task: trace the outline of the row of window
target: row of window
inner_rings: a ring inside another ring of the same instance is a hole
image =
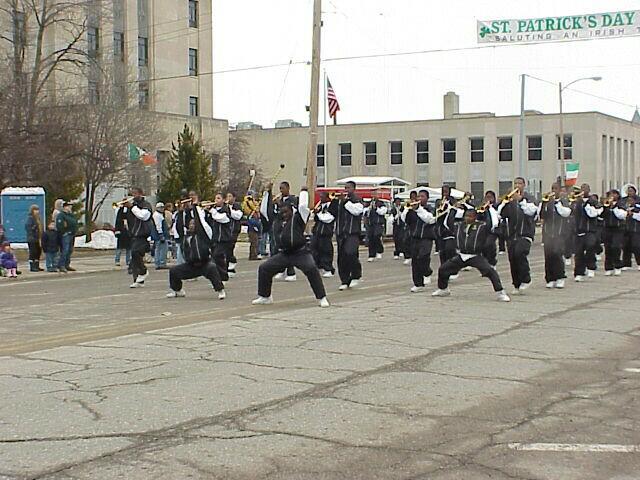
[[[527,158],[531,161],[542,161],[543,141],[541,135],[527,136]],[[484,137],[469,138],[470,156],[470,162],[484,162],[485,156]],[[508,137],[498,137],[498,161],[513,161],[513,137]],[[457,159],[457,139],[442,139],[442,163],[455,163]],[[415,140],[414,145],[415,163],[420,164],[429,164],[429,140]],[[378,162],[378,142],[364,142],[363,146],[364,156],[364,162],[366,166],[375,166]],[[391,165],[401,165],[403,161],[403,141],[389,141],[389,155]],[[341,166],[352,166],[352,143],[339,143],[339,157]],[[572,135],[567,133],[564,137],[564,159],[572,159]],[[324,166],[325,156],[324,145],[318,144],[317,161],[318,166]],[[559,136],[557,136],[558,160],[561,154]]]

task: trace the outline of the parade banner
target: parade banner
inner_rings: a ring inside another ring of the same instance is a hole
[[[511,44],[569,41],[610,38],[615,38],[640,35],[640,10],[625,11],[608,13],[526,19],[497,20],[477,21],[477,28],[478,43]]]

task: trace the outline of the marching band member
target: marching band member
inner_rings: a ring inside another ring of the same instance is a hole
[[[517,177],[514,181],[514,190],[510,198],[503,200],[498,208],[498,213],[502,218],[502,222],[507,240],[507,248],[512,280],[516,293],[523,293],[531,284],[530,266],[528,260],[528,256],[535,237],[535,220],[538,208],[531,196],[525,191],[526,181],[521,177]]]
[[[229,212],[231,221],[231,239],[229,243],[228,262],[228,271],[229,277],[234,277],[236,274],[237,259],[235,256],[235,249],[238,238],[241,231],[241,221],[243,214],[242,209],[240,204],[236,202],[236,197],[234,193],[228,191],[226,198],[226,203],[229,208]]]
[[[184,260],[180,246],[185,235],[189,222],[193,217],[192,212],[192,208],[198,201],[198,195],[194,190],[187,193],[185,191],[178,205],[173,224],[172,231],[173,237],[177,244],[177,264],[183,263]]]
[[[445,216],[448,228],[454,232],[457,250],[456,255],[441,265],[438,271],[438,289],[431,294],[435,297],[448,297],[451,293],[448,287],[450,277],[466,267],[473,267],[479,270],[483,276],[489,278],[493,286],[498,301],[509,302],[510,298],[503,289],[498,273],[481,254],[490,231],[487,225],[477,220],[477,213],[476,209],[459,210],[452,207]],[[464,213],[464,222],[455,222],[456,217]]]
[[[334,198],[329,210],[336,219],[336,233],[338,253],[338,271],[341,281],[340,290],[344,290],[358,285],[362,275],[362,268],[358,256],[358,252],[360,240],[361,221],[364,210],[363,204],[355,193],[356,183],[349,180],[345,185],[344,195],[340,198]]]
[[[546,288],[564,288],[566,275],[563,254],[566,242],[567,230],[568,224],[566,220],[571,214],[571,208],[565,204],[567,199],[562,196],[560,185],[554,182],[551,187],[551,192],[547,198],[543,198],[539,208],[539,216],[543,222],[542,236],[544,245],[545,269],[545,274]]]
[[[278,253],[280,249],[278,242],[281,237],[281,230],[283,223],[282,210],[286,205],[296,207],[299,200],[294,196],[290,195],[290,186],[288,182],[284,181],[279,185],[280,194],[275,200],[272,195],[273,185],[270,183],[263,195],[260,213],[271,228],[271,254],[272,256]],[[275,280],[282,280],[292,282],[297,280],[293,266],[288,266],[287,269],[277,273]]]
[[[625,209],[631,213],[627,216],[623,252],[623,266],[622,270],[629,270],[632,266],[632,256],[634,256],[640,271],[640,225],[634,216],[633,209],[637,212],[640,202],[635,185],[631,184],[627,184],[622,190],[626,192],[626,196],[622,202]]]
[[[369,253],[368,258],[368,262],[372,262],[376,259],[382,259],[382,255],[384,251],[382,240],[386,219],[387,207],[378,198],[377,192],[374,192],[369,207],[365,208],[364,215],[367,220],[367,227],[368,247]]]
[[[487,260],[491,266],[495,267],[497,264],[497,241],[498,237],[496,230],[499,225],[499,217],[496,208],[496,193],[490,190],[485,193],[483,206],[477,210],[478,214],[478,220],[484,222],[489,228],[489,233],[487,237],[487,243],[483,249],[482,254]]]
[[[403,264],[408,266],[412,264],[411,256],[413,249],[413,232],[411,227],[405,224],[404,235],[403,247],[404,255],[405,260],[404,260]],[[410,192],[409,203],[413,203],[419,200],[416,190]]]
[[[452,258],[456,255],[456,242],[454,233],[449,227],[447,221],[447,208],[449,208],[455,203],[455,199],[451,195],[451,188],[447,185],[442,185],[441,190],[442,198],[436,204],[436,213],[441,212],[436,217],[436,229],[435,227],[437,250],[439,252],[440,264],[442,265]],[[459,275],[455,274],[452,279],[456,279]]]
[[[165,297],[170,298],[185,297],[186,293],[183,289],[183,280],[192,279],[203,276],[210,281],[220,300],[224,300],[226,295],[217,266],[210,261],[210,246],[213,236],[213,230],[207,220],[207,214],[201,206],[194,206],[193,211],[194,216],[189,221],[186,234],[182,240],[182,248],[184,263],[171,267],[169,274],[170,291]]]
[[[603,236],[605,252],[605,275],[609,276],[613,275],[617,276],[621,275],[623,266],[621,257],[625,231],[625,222],[627,218],[627,211],[621,207],[620,200],[620,192],[614,189],[607,193],[607,198],[603,203],[603,211],[602,215],[604,222]]]
[[[134,281],[129,288],[138,288],[143,287],[148,274],[147,268],[144,263],[144,255],[150,251],[148,239],[151,232],[151,222],[152,208],[150,204],[145,200],[143,190],[138,187],[132,188],[133,200],[128,206],[127,218],[127,222],[132,239],[131,250],[131,272]]]
[[[215,195],[213,206],[212,205],[206,218],[212,229],[212,239],[211,248],[212,258],[217,268],[222,281],[229,281],[228,266],[228,256],[232,239],[231,220],[231,213],[229,208],[226,204],[222,194],[219,193]]]
[[[590,197],[590,186],[584,183],[581,187],[581,194],[577,195],[573,203],[573,215],[575,219],[576,231],[574,278],[576,282],[583,282],[586,274],[587,278],[591,278],[595,277],[596,263],[596,251],[598,243],[597,228],[597,217],[602,214],[603,209],[596,206],[596,202]]]
[[[391,212],[390,212],[393,218],[393,229],[394,251],[394,260],[398,260],[403,253],[403,249],[405,225],[401,219],[401,215],[404,209],[401,202],[401,198],[395,197]]]
[[[420,190],[418,194],[419,201],[414,208],[406,208],[402,213],[402,221],[411,227],[413,233],[412,270],[412,276],[414,285],[410,290],[413,294],[424,290],[425,284],[430,284],[431,280],[432,270],[430,266],[432,245],[435,238],[435,231],[434,227],[436,222],[433,209],[428,204],[429,194],[427,190]]]
[[[320,192],[320,201],[318,207],[314,213],[314,218],[315,222],[312,230],[311,249],[316,265],[321,272],[323,277],[332,277],[335,272],[333,265],[333,261],[334,253],[332,240],[335,227],[335,217],[328,211],[331,204],[328,192]]]
[[[319,302],[320,307],[330,307],[319,271],[314,262],[313,256],[306,245],[305,227],[310,215],[308,192],[304,188],[300,194],[299,201],[297,206],[292,203],[284,203],[280,212],[282,224],[275,231],[280,232],[277,241],[280,251],[259,266],[258,271],[258,298],[253,301],[253,305],[264,305],[274,303],[271,295],[273,278],[279,272],[294,266],[301,270],[307,278],[316,297]]]

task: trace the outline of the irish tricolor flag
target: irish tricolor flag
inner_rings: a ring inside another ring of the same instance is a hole
[[[573,186],[577,184],[578,177],[579,173],[579,163],[567,163],[566,166],[565,176],[566,180],[566,186]]]
[[[152,155],[141,148],[133,144],[129,143],[128,146],[128,155],[129,161],[134,162],[141,160],[145,166],[154,165],[158,163],[156,158]]]

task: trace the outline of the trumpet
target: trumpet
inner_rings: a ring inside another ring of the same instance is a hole
[[[450,204],[449,199],[444,200],[446,201],[441,202],[440,206],[436,209],[436,218],[437,218],[448,212],[451,207],[451,202]]]
[[[602,202],[602,206],[607,208],[611,207],[614,203],[614,199],[613,198],[609,196]]]
[[[340,198],[345,196],[346,194],[346,192],[342,191],[340,192],[330,192],[329,195],[329,200],[332,201],[336,198]]]
[[[213,201],[201,201],[199,205],[203,208],[209,208],[215,205],[215,202]]]
[[[477,208],[476,209],[477,213],[482,214],[484,213],[491,207],[492,203],[491,201],[486,201],[486,202]]]
[[[574,193],[572,192],[568,197],[569,202],[572,203],[576,202],[578,200],[584,200],[585,194],[584,192]]]
[[[127,204],[132,202],[134,198],[135,197],[128,197],[119,202],[115,202],[111,205],[115,209],[120,208]]]
[[[452,205],[455,208],[457,208],[473,198],[473,195],[469,194],[470,193],[465,193],[465,195],[459,200]]]
[[[552,192],[545,193],[541,198],[541,201],[545,203],[556,199],[556,193],[552,191]]]
[[[517,187],[510,192],[502,197],[501,198],[501,203],[507,203],[511,202],[514,197],[519,191],[519,190]]]

